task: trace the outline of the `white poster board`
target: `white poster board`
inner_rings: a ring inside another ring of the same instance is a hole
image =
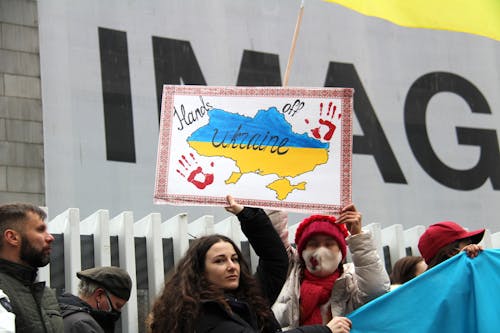
[[[226,195],[231,194],[244,205],[300,211],[314,211],[334,214],[351,201],[352,125],[351,121],[353,89],[345,88],[228,87],[184,86],[164,85],[155,189],[155,203],[210,205],[226,205]]]

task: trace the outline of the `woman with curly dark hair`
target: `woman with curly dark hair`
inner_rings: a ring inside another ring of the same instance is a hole
[[[279,236],[263,210],[240,206],[231,196],[227,197],[229,205],[226,210],[237,215],[243,232],[259,257],[259,264],[254,278],[240,250],[232,240],[222,235],[212,235],[199,238],[193,242],[185,255],[179,262],[172,276],[166,281],[163,292],[155,302],[149,320],[149,330],[154,333],[191,332],[201,333],[206,332],[243,332],[247,333],[260,332],[273,333],[282,331],[270,307],[277,297],[286,279],[288,270],[288,256]],[[325,326],[319,325],[300,327],[288,332],[325,333],[350,332],[350,320],[343,317],[336,317]]]

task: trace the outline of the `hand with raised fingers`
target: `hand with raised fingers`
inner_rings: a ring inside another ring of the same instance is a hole
[[[355,208],[354,204],[350,204],[342,209],[339,218],[337,219],[337,223],[341,223],[345,224],[347,228],[351,235],[355,235],[361,233],[362,229],[362,214]]]
[[[334,317],[328,324],[327,322],[327,326],[332,332],[333,333],[349,333],[352,326],[352,322],[348,318],[344,317]]]
[[[236,215],[242,211],[244,207],[236,202],[236,201],[231,195],[227,195],[226,197],[228,204],[229,205],[225,207],[225,210],[232,213]]]

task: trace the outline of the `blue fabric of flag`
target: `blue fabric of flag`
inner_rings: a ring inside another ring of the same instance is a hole
[[[429,333],[433,332],[444,333],[500,333],[500,249],[489,249],[483,251],[475,258],[470,258],[463,252],[451,258],[429,270],[391,292],[372,301],[348,315],[353,325],[350,333]]]

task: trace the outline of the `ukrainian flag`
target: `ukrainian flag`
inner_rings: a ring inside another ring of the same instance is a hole
[[[351,333],[480,333],[500,333],[500,249],[483,250],[476,258],[471,259],[463,252],[457,255],[413,279],[391,292],[372,301],[348,315],[352,322]]]
[[[373,16],[387,20],[398,25],[414,28],[422,28],[462,32],[484,36],[495,40],[500,41],[500,0],[325,0],[325,1],[339,4],[368,16]]]

